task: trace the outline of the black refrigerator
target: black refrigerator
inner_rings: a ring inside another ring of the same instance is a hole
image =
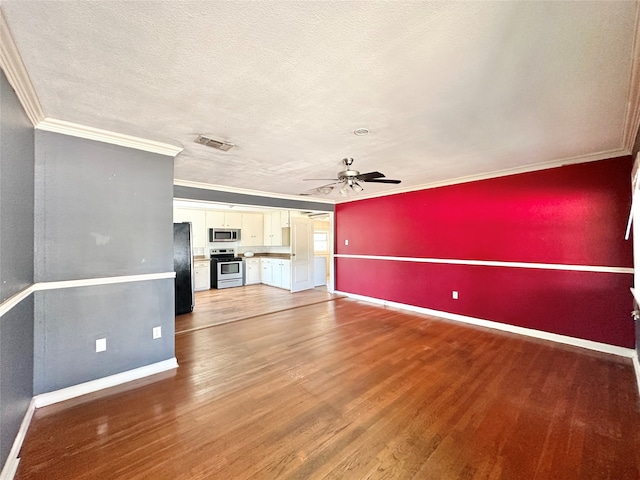
[[[175,282],[175,314],[177,315],[192,312],[194,305],[194,276],[193,267],[191,223],[186,222],[184,223],[174,223],[174,269],[176,273]]]

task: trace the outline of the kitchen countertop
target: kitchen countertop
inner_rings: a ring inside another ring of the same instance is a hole
[[[253,257],[245,257],[244,254],[243,254],[238,255],[244,259],[251,258],[264,258],[285,259],[291,259],[291,254],[283,253],[255,253]]]
[[[254,258],[258,259],[261,258],[287,259],[291,259],[291,254],[281,253],[255,253],[253,257],[245,257],[244,254],[239,254],[238,256],[243,259]],[[211,258],[203,255],[197,255],[193,257],[194,262],[203,261],[209,261]]]

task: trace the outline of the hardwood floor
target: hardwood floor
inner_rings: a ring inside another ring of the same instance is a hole
[[[626,359],[369,305],[342,298],[185,333],[176,336],[177,370],[37,410],[25,441],[16,479],[430,479],[589,479],[640,479],[640,406],[631,362]]]
[[[250,318],[268,313],[272,313],[311,304],[329,301],[339,296],[328,293],[326,287],[320,287],[295,293],[275,287],[259,284],[235,288],[206,290],[195,293],[195,307],[193,312],[176,316],[176,334],[180,334],[211,326]]]

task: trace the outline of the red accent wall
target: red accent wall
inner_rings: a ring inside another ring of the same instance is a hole
[[[586,163],[468,183],[340,204],[336,205],[336,253],[343,254],[590,265],[633,268],[632,242],[623,240],[631,200],[630,185],[632,157],[621,158]],[[336,286],[337,290],[631,348],[634,344],[634,325],[630,318],[632,301],[629,289],[633,284],[632,274],[586,272],[336,258]],[[459,292],[459,300],[451,299],[453,289]]]

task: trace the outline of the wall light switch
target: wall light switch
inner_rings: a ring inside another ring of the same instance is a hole
[[[458,291],[453,291],[452,294],[452,298],[454,299],[458,299]]]
[[[96,339],[96,352],[99,352],[106,351],[106,338]]]
[[[349,242],[348,239],[345,239],[345,246],[348,246]]]
[[[152,335],[153,339],[156,339],[161,338],[162,335],[161,330],[161,326],[157,326],[159,327],[154,327],[152,331]]]

